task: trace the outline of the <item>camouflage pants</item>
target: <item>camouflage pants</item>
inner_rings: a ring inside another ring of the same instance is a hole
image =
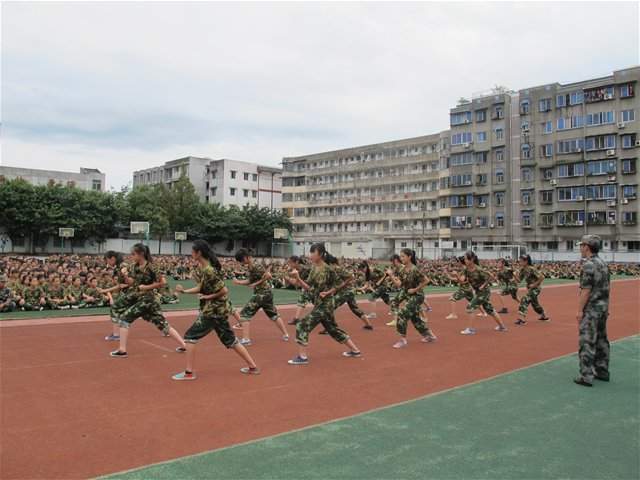
[[[530,303],[534,311],[538,314],[543,314],[544,310],[538,301],[538,297],[541,292],[541,287],[539,286],[532,289],[528,289],[526,294],[522,298],[520,301],[520,305],[518,310],[518,314],[525,316],[527,312]]]
[[[63,301],[58,303],[54,302],[47,302],[46,308],[53,310],[56,310],[61,308],[59,307],[69,306],[71,305],[69,301]]]
[[[155,326],[164,333],[168,332],[170,326],[162,314],[160,303],[156,300],[144,300],[144,299],[137,302],[123,312],[120,316],[118,324],[121,328],[130,328],[131,324],[139,317]]]
[[[397,334],[402,337],[406,337],[408,321],[412,323],[421,336],[430,336],[432,333],[427,324],[420,316],[422,305],[424,301],[424,294],[419,293],[412,295],[408,295],[406,304],[399,310],[397,321]]]
[[[456,302],[464,298],[470,303],[474,296],[471,288],[466,285],[461,287],[449,297],[449,301]]]
[[[518,296],[517,298],[518,288],[519,288],[517,284],[508,284],[504,286],[504,288],[498,293],[502,296],[506,296],[510,295],[515,301],[519,301]]]
[[[390,302],[391,311],[394,316],[397,316],[399,307],[402,302],[407,299],[407,294],[405,290],[400,290],[400,291]]]
[[[477,308],[483,307],[488,315],[491,315],[496,311],[490,302],[490,291],[488,288],[482,291],[476,292],[476,295],[472,299],[466,309],[467,313],[473,313]]]
[[[103,301],[101,300],[92,302],[86,301],[88,300],[84,300],[79,303],[79,308],[94,308],[101,307],[105,306]]]
[[[45,306],[38,304],[34,304],[27,302],[26,301],[22,308],[24,308],[25,311],[36,311],[40,309],[40,308]]]
[[[118,297],[114,301],[110,309],[110,318],[113,323],[118,323],[120,316],[127,310],[133,306],[136,302],[135,297],[126,294]]]
[[[389,305],[391,300],[389,296],[388,289],[386,286],[379,286],[370,294],[370,298],[375,301],[377,298],[381,298],[385,304]]]
[[[335,320],[333,306],[321,305],[317,305],[296,325],[296,342],[304,346],[308,345],[308,341],[309,335],[318,324],[321,324],[331,337],[339,343],[344,343],[350,338],[337,324]]]
[[[364,312],[360,309],[356,302],[355,297],[355,290],[351,289],[343,289],[336,294],[334,300],[335,309],[337,310],[339,307],[346,303],[350,309],[358,318],[362,318],[366,316]]]
[[[579,325],[579,361],[580,375],[585,380],[592,383],[595,375],[600,376],[608,376],[609,372],[609,359],[610,351],[609,342],[607,337],[606,326],[608,312],[599,312],[589,309],[585,309],[582,321]]]
[[[9,301],[4,307],[0,309],[0,312],[11,312],[15,309],[16,305],[16,303],[12,301]]]
[[[196,320],[188,329],[184,336],[185,342],[195,344],[199,340],[207,335],[214,330],[222,344],[227,348],[231,348],[239,342],[229,324],[228,319],[229,310],[226,314],[206,315],[200,311]]]
[[[268,293],[263,293],[255,294],[255,292],[243,308],[240,313],[241,320],[244,322],[248,322],[252,317],[256,315],[261,308],[262,308],[265,313],[270,320],[276,321],[280,316],[274,304],[273,294],[270,290]]]
[[[302,291],[299,297],[296,305],[299,307],[304,307],[308,304],[313,303],[313,294],[309,291]]]

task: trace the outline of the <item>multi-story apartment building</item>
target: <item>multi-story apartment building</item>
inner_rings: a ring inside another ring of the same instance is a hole
[[[520,147],[520,218],[514,220],[520,223],[522,241],[534,250],[551,251],[574,251],[581,236],[587,233],[600,235],[603,239],[604,251],[640,251],[640,231],[637,221],[639,207],[637,198],[639,178],[637,165],[640,148],[640,124],[637,120],[639,102],[636,90],[640,74],[640,67],[612,72],[610,76],[563,85],[557,83],[520,90],[519,104],[520,124],[512,140]]]
[[[640,229],[637,223],[640,143],[639,100],[636,94],[640,67],[616,71],[609,76],[564,85],[556,83],[521,90],[480,95],[450,110],[450,131],[428,136],[299,157],[283,159],[284,206],[290,213],[296,228],[294,238],[300,247],[317,240],[329,243],[334,253],[350,256],[383,256],[406,245],[427,256],[433,256],[432,249],[462,251],[468,249],[493,250],[510,245],[524,245],[540,259],[576,259],[578,239],[587,232],[603,237],[603,254],[611,259],[622,258],[629,262],[640,249]]]
[[[52,182],[65,185],[73,185],[81,189],[105,191],[105,174],[96,169],[88,168],[80,168],[80,173],[47,170],[33,169],[18,167],[0,166],[0,176],[9,180],[19,178],[21,178],[30,183],[36,185],[44,185]]]
[[[296,252],[307,253],[311,242],[321,241],[328,244],[334,254],[349,257],[380,257],[403,247],[410,247],[424,252],[438,246],[441,211],[439,201],[440,169],[448,153],[448,135],[444,133],[298,157],[283,158],[283,205],[287,208],[295,227]]]
[[[144,184],[154,185],[163,182],[169,187],[178,180],[183,172],[194,186],[202,202],[213,203],[218,203],[224,206],[232,205],[243,206],[247,205],[265,207],[279,211],[282,207],[282,169],[245,162],[226,159],[215,160],[210,158],[190,157],[170,161],[161,166],[134,172],[133,177],[133,185]]]

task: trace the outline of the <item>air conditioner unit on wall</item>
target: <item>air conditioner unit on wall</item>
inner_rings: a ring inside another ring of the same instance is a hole
[[[616,206],[616,201],[614,200],[607,200],[607,206],[611,207]]]
[[[575,225],[580,226],[581,226],[585,223],[583,221],[579,220],[578,219],[575,223]]]
[[[471,144],[472,143],[466,142],[468,143],[464,143],[463,146],[465,148],[470,148]]]
[[[557,185],[557,180],[552,180],[554,179],[550,180],[550,185],[554,186]]]
[[[621,128],[619,129],[625,128],[626,124],[623,122],[618,122],[617,124],[617,128]]]
[[[581,196],[577,196],[575,199],[575,201],[583,201],[583,197]]]
[[[629,200],[627,198],[623,198],[621,201],[622,204],[628,204]]]
[[[615,150],[611,150],[611,149],[606,151],[607,156],[611,156],[615,155]]]
[[[480,208],[484,208],[486,207],[486,203],[480,203],[479,206]]]

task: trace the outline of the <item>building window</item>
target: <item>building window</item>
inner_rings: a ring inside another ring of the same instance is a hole
[[[496,140],[504,140],[504,129],[500,127],[499,127],[495,129],[496,135]]]
[[[450,159],[450,165],[452,166],[467,165],[472,164],[472,152],[466,152],[464,153],[455,153],[451,155]]]
[[[230,188],[229,190],[230,192],[230,196],[235,196],[236,194],[236,188]]]
[[[558,141],[556,145],[556,151],[558,155],[562,154],[577,153],[581,152],[584,148],[584,138],[577,138],[579,139],[574,139]]]
[[[623,225],[636,225],[637,223],[637,212],[636,212],[627,211],[622,213],[622,219]],[[640,242],[628,242],[629,244],[633,243],[638,244],[640,245]],[[632,251],[630,247],[628,251]],[[634,250],[639,250],[639,247]]]
[[[612,109],[612,111],[597,112],[588,114],[584,117],[586,118],[585,124],[588,126],[594,126],[606,124],[610,124],[614,123],[615,117],[615,113]]]
[[[546,145],[541,145],[541,156],[544,157],[552,157],[553,155],[553,145],[551,144],[544,144]]]
[[[217,194],[217,187],[212,187],[211,190],[211,196],[216,196]]]
[[[630,122],[635,121],[635,109],[630,109],[626,110],[622,110],[621,112],[620,119],[621,122]]]
[[[250,180],[249,179],[249,173],[245,172],[243,172],[243,179],[246,181]]]
[[[248,198],[249,196],[249,190],[247,189],[243,189],[243,197]]]
[[[528,99],[524,99],[520,101],[520,114],[522,115],[526,115],[530,113],[530,103]]]
[[[495,219],[496,217],[496,226],[499,228],[504,228],[504,214],[502,213],[497,213]]]
[[[252,173],[252,179],[254,182],[258,181],[258,174],[254,173],[253,175]]]
[[[546,122],[543,122],[541,125],[542,130],[542,134],[546,134],[551,133],[553,132],[553,128],[551,120]]]
[[[475,154],[476,158],[476,164],[486,164],[487,162],[487,152],[478,152]]]
[[[621,135],[621,147],[624,148],[634,148],[636,145],[636,133],[632,134]]]
[[[557,169],[559,178],[567,177],[584,176],[584,163],[579,163],[577,164],[570,164],[558,165]]]
[[[521,159],[525,160],[533,158],[532,157],[532,153],[531,146],[528,144],[522,144],[521,147]]]
[[[631,174],[636,172],[636,161],[634,160],[622,160],[622,173],[625,174]]]
[[[552,99],[548,98],[547,99],[543,99],[539,101],[539,111],[541,112],[550,111],[551,109],[551,100]]]
[[[495,174],[495,183],[498,184],[503,184],[505,183],[504,170],[502,169],[496,169]]]
[[[626,84],[628,85],[622,85],[620,88],[620,97],[623,98],[633,97],[634,95],[634,89],[635,91],[634,85],[630,84]]]
[[[601,175],[616,174],[616,160],[604,160],[602,161],[588,162],[587,167],[588,175]]]
[[[504,200],[505,196],[504,192],[499,192],[495,194],[496,201],[496,205],[499,206],[504,206]]]
[[[504,162],[504,149],[500,148],[495,150],[495,161],[498,162]]]
[[[482,142],[486,142],[487,140],[487,136],[486,132],[477,132],[477,140],[479,143]]]
[[[482,109],[484,110],[480,110],[476,111],[476,121],[478,122],[482,122],[486,121],[486,109]]]
[[[471,122],[471,111],[467,111],[465,112],[460,112],[451,114],[451,125],[457,125]]]
[[[257,190],[252,190],[252,198],[255,198],[253,199],[257,198],[257,194],[258,194]]]
[[[539,218],[539,224],[538,226],[542,228],[551,228],[553,223],[553,214],[541,214]]]
[[[529,167],[526,167],[521,169],[521,177],[522,181],[529,182],[534,181],[534,173],[533,169]]]
[[[92,180],[92,190],[101,190],[101,180],[94,180],[96,179]]]
[[[553,191],[541,191],[540,194],[541,195],[540,199],[540,203],[545,205],[554,203],[553,202]]]
[[[504,118],[504,104],[495,104],[493,108],[493,119],[500,119]]]
[[[558,197],[558,201],[582,201],[584,198],[584,187],[568,187],[564,188],[559,188],[557,191]]]
[[[451,136],[451,145],[460,145],[466,143],[471,143],[473,140],[473,136],[472,132],[465,132],[461,133],[458,133]]]
[[[236,174],[237,172],[233,170],[230,170],[230,177],[231,179],[235,179],[236,178]]]
[[[622,186],[622,194],[623,198],[632,199],[638,198],[637,197],[637,186],[633,185],[624,185],[626,186]]]

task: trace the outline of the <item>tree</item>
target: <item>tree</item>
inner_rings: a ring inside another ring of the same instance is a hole
[[[135,185],[127,195],[128,211],[129,216],[126,220],[125,225],[128,225],[132,221],[146,221],[150,222],[150,233],[161,237],[169,232],[169,222],[165,210],[158,205],[158,197],[153,187],[146,185]]]
[[[13,240],[24,237],[29,237],[33,249],[33,236],[39,227],[39,212],[41,205],[36,196],[36,191],[34,186],[22,179],[15,179],[0,182],[0,222],[6,234]]]
[[[168,201],[166,205],[170,228],[173,231],[190,231],[194,228],[200,205],[200,199],[195,188],[183,171],[180,177],[172,186],[168,191],[167,197]]]

